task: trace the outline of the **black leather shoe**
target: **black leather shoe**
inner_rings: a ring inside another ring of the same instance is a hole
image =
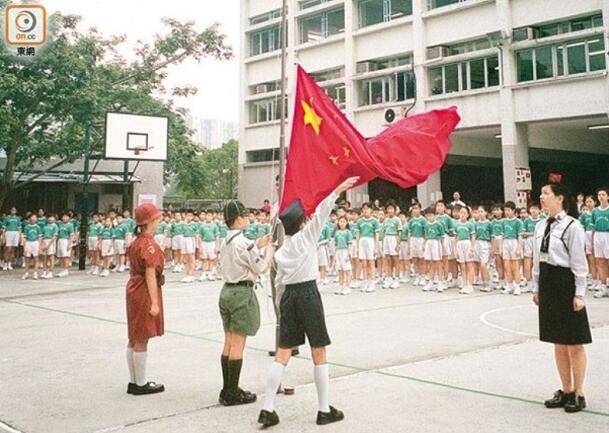
[[[224,397],[224,401],[223,405],[228,406],[232,406],[250,404],[256,402],[257,398],[257,395],[248,391],[245,391],[239,388],[237,392],[233,394],[229,392],[225,392]]]
[[[330,407],[330,412],[326,413],[318,411],[317,418],[317,422],[316,420],[317,425],[324,425],[344,420],[344,416],[343,412],[331,406]]]
[[[568,399],[571,394],[567,394],[562,391],[563,390],[559,390],[554,393],[554,394],[553,398],[545,401],[544,403],[546,408],[552,409],[553,408],[560,408],[564,407],[567,402]]]
[[[127,392],[127,394],[133,394],[134,387],[137,386],[135,383],[130,382],[128,385]]]
[[[299,354],[299,349],[293,349],[291,353],[291,356],[298,356]]]
[[[263,428],[274,426],[278,424],[279,424],[279,418],[276,412],[275,411],[271,412],[265,410],[261,410],[260,415],[259,413],[258,423],[262,424]]]
[[[569,413],[573,413],[581,411],[586,408],[586,401],[584,396],[576,396],[575,394],[571,394],[568,400],[564,406],[565,412]]]
[[[276,351],[268,351],[268,356],[271,357],[275,357],[276,355]]]
[[[223,388],[220,392],[218,402],[222,405],[226,405],[225,395],[225,391]]]
[[[165,391],[164,385],[153,382],[149,382],[143,386],[139,386],[134,383],[132,395],[142,395],[159,393]]]

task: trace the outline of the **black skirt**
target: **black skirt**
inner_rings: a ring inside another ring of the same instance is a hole
[[[592,342],[586,307],[576,313],[573,308],[573,300],[575,293],[575,277],[569,268],[555,266],[541,262],[540,266],[539,285],[539,322],[540,340],[546,342],[565,345],[573,345],[588,344]]]

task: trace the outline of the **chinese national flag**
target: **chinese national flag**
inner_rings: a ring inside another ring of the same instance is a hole
[[[281,211],[297,198],[301,200],[307,215],[311,214],[319,203],[344,180],[353,176],[360,176],[359,184],[364,184],[378,177],[397,184],[404,189],[421,183],[442,166],[451,147],[449,136],[460,121],[455,107],[444,110],[437,110],[403,119],[388,128],[377,136],[367,140],[357,131],[335,104],[305,71],[298,65],[294,115],[285,178],[284,191],[280,207]]]

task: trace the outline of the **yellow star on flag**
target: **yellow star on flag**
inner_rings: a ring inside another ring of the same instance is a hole
[[[301,104],[304,111],[304,126],[310,124],[317,135],[319,135],[320,125],[323,119],[319,116],[318,116],[313,107],[303,100],[301,100]],[[310,101],[312,104],[312,97]]]

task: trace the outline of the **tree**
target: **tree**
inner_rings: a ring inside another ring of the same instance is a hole
[[[164,85],[168,66],[180,63],[189,58],[197,60],[207,57],[227,60],[233,55],[216,23],[201,32],[196,31],[192,22],[182,23],[170,18],[161,20],[168,30],[164,36],[156,36],[152,44],[139,42],[134,50],[135,60],[129,62],[118,54],[117,49],[125,40],[124,36],[103,37],[94,27],[84,34],[77,30],[80,16],[55,14],[49,19],[53,37],[38,55],[25,61],[8,51],[6,47],[0,47],[0,147],[6,154],[6,163],[0,178],[0,208],[9,194],[15,193],[32,182],[36,177],[83,156],[83,141],[87,125],[102,125],[107,111],[126,111],[141,114],[161,114],[169,117],[168,161],[165,168],[166,177],[179,174],[186,161],[196,156],[197,147],[189,137],[190,133],[183,120],[184,111],[176,107],[172,97],[196,94],[196,89],[189,86],[166,89]],[[94,128],[92,153],[100,155],[103,141],[101,130]],[[35,168],[36,174],[26,179],[15,176],[15,172],[28,172]],[[0,0],[0,8],[6,5],[6,0]],[[161,99],[153,95],[163,95],[167,99]]]
[[[223,144],[221,148],[213,150],[204,150],[200,156],[187,161],[187,166],[178,179],[177,189],[180,193],[189,198],[221,199],[234,197],[238,178],[238,142],[235,140],[231,140]]]

